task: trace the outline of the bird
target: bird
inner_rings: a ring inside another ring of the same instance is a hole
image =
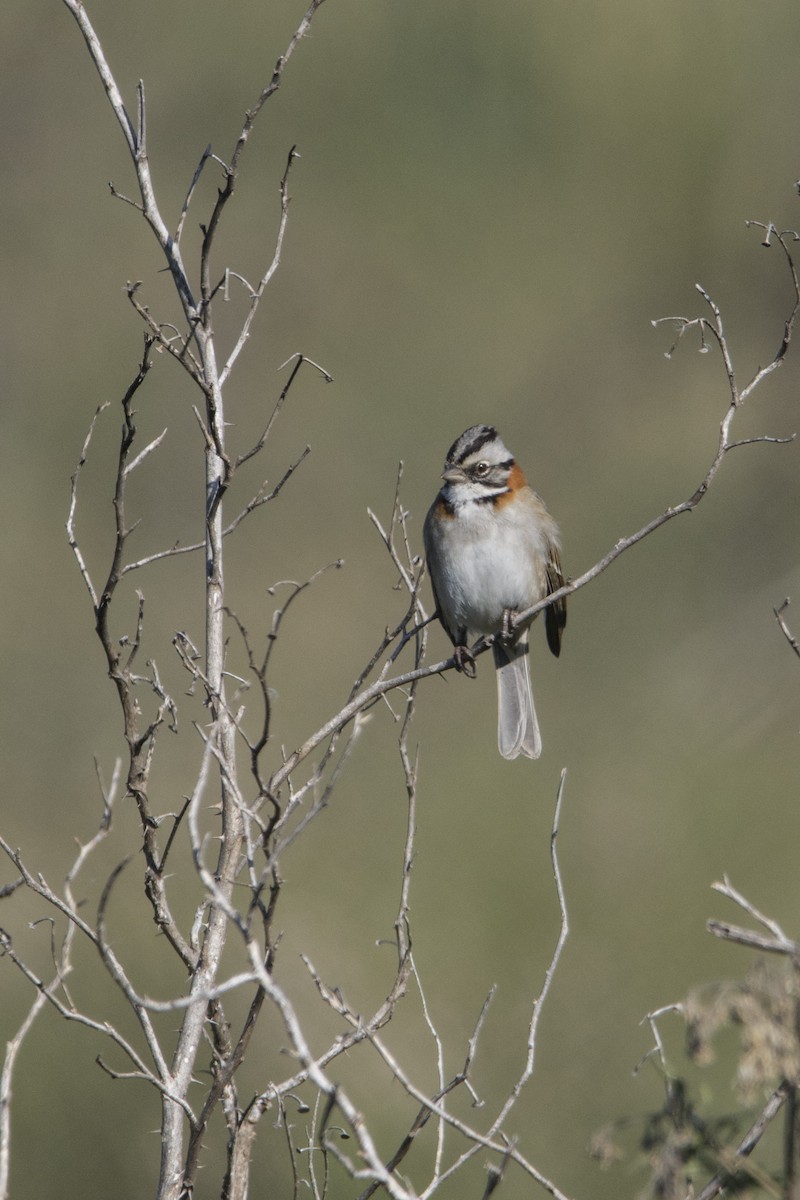
[[[521,626],[513,624],[515,615],[560,589],[565,582],[561,566],[559,529],[539,495],[528,485],[525,475],[493,425],[477,424],[467,428],[448,450],[442,476],[443,484],[425,519],[422,535],[438,618],[455,648],[456,667],[474,678],[475,666],[468,642],[476,637],[494,635],[493,650],[498,692],[498,748],[504,759],[539,758],[543,746],[533,700],[528,661],[529,621]],[[561,597],[545,609],[545,633],[550,651],[558,657],[566,618],[566,597]]]

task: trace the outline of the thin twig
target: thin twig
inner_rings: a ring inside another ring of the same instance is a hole
[[[733,1153],[730,1168],[716,1174],[697,1196],[692,1192],[686,1200],[711,1200],[724,1191],[736,1172],[738,1163],[750,1155],[787,1100],[796,1085],[784,1080],[770,1096],[760,1115],[742,1139]]]
[[[800,644],[791,632],[783,615],[790,605],[790,601],[787,597],[780,606],[773,611],[777,621],[792,650],[800,657]]]
[[[77,502],[77,491],[80,474],[87,458],[90,445],[99,416],[110,406],[110,401],[104,401],[97,408],[92,419],[83,444],[79,460],[71,479],[70,505],[66,525],[69,544],[76,558],[80,572],[90,596],[93,608],[97,609],[98,599],[97,594],[82,553],[78,544],[75,529],[75,517]]]
[[[262,297],[279,267],[288,220],[289,205],[288,178],[294,160],[300,157],[294,145],[289,152],[284,172],[280,182],[280,218],[272,261],[256,287],[251,290],[249,307],[237,341],[229,355],[220,376],[220,384],[224,385],[249,337],[252,324]]]
[[[194,174],[182,207],[175,233],[175,242],[179,244],[181,237],[184,224],[195,189],[200,178],[205,164],[212,155],[211,150],[211,145],[209,144],[204,151],[199,162]]]
[[[726,874],[721,882],[717,882],[711,885],[713,890],[731,900],[749,914],[758,923],[768,930],[772,938],[788,947],[794,945],[793,941],[786,935],[778,923],[760,911],[737,890],[731,883]]]

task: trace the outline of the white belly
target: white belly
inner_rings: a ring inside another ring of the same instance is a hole
[[[522,525],[502,509],[498,511],[490,506],[471,505],[460,510],[452,519],[436,522],[428,532],[433,553],[428,556],[438,601],[447,627],[456,636],[465,628],[470,638],[498,631],[505,609],[520,611],[544,597],[546,585],[545,568],[547,549],[546,540],[541,531],[527,521]]]

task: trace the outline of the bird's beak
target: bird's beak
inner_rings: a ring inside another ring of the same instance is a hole
[[[458,483],[466,480],[466,476],[462,468],[458,467],[453,467],[443,472],[441,478],[448,483]]]

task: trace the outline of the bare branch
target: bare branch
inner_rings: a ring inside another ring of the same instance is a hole
[[[138,292],[141,287],[141,281],[127,283],[125,291],[131,304],[146,325],[154,341],[184,367],[194,381],[203,391],[207,387],[203,369],[200,363],[190,350],[191,334],[184,336],[172,324],[157,322],[150,312],[148,307],[142,304],[138,298]],[[168,337],[166,331],[172,331]],[[179,344],[176,348],[175,341]]]
[[[136,155],[138,149],[137,136],[125,107],[115,80],[108,66],[101,44],[85,11],[81,0],[64,0],[65,5],[73,15],[85,40],[91,56],[96,66],[110,103],[118,121],[132,157]]]
[[[259,452],[267,442],[273,426],[282,408],[294,381],[304,363],[308,363],[321,375],[327,383],[333,382],[333,376],[317,363],[302,354],[302,352],[292,356],[295,361],[287,381],[280,393],[266,426],[254,446],[239,456],[236,461],[236,467],[240,466]],[[293,360],[289,358],[277,369],[281,370]]]
[[[250,330],[263,294],[279,267],[288,218],[289,205],[288,178],[293,161],[301,156],[297,153],[296,147],[292,146],[289,152],[284,172],[280,182],[280,219],[272,261],[255,289],[251,289],[250,304],[237,341],[230,354],[220,376],[221,386],[226,382],[234,366],[250,335]]]
[[[103,49],[81,0],[63,0],[78,25],[102,82],[134,163],[142,201],[141,210],[164,253],[186,316],[190,321],[196,314],[196,306],[178,244],[172,239],[162,218],[156,200],[144,141],[145,133],[144,90],[140,82],[137,94],[139,113],[139,129],[135,130],[124,105],[120,91],[106,59]]]
[[[245,518],[261,506],[275,499],[300,465],[310,453],[310,446],[306,446],[296,460],[288,466],[282,476],[270,491],[266,491],[266,483],[235,517],[224,527],[221,537],[226,538],[235,531]],[[132,571],[139,570],[161,560],[189,553],[195,553],[205,548],[205,541],[199,541],[185,545],[175,544],[167,549],[155,552],[126,564],[120,569],[120,577]],[[205,432],[205,427],[201,420],[201,425]]]
[[[557,840],[566,779],[566,770],[562,770],[557,797],[551,836],[551,860],[561,916],[560,930],[540,994],[534,1001],[528,1031],[526,1060],[522,1071],[486,1134],[478,1136],[471,1132],[468,1138],[470,1144],[442,1175],[442,1180],[454,1175],[475,1155],[481,1146],[495,1148],[492,1144],[499,1136],[503,1136],[503,1127],[509,1115],[534,1072],[538,1026],[544,1003],[548,995],[568,936],[569,928],[565,894],[557,852]],[[553,1196],[560,1197],[561,1193],[553,1182],[543,1176],[515,1150],[506,1148],[511,1158],[530,1174]],[[430,1195],[433,1189],[432,1185],[424,1195]],[[479,1023],[479,1028],[484,1016],[484,1012]]]
[[[180,243],[182,233],[184,224],[195,189],[200,178],[205,165],[209,158],[213,157],[210,143],[204,151],[199,162],[194,174],[181,210],[179,219],[174,236],[176,244]]]
[[[276,62],[270,82],[262,91],[253,108],[248,111],[231,160],[231,170],[236,171],[245,145],[249,137],[256,119],[264,105],[280,86],[284,71],[298,44],[308,33],[315,14],[325,0],[313,0],[290,40],[285,51]]]
[[[107,187],[112,198],[117,199],[133,208],[142,215],[144,212],[143,205],[138,201],[119,191],[113,182],[109,179]]]
[[[83,444],[79,460],[71,479],[71,489],[69,511],[66,526],[69,544],[75,555],[81,575],[89,593],[93,607],[97,608],[98,600],[96,591],[78,543],[75,531],[75,516],[77,501],[77,490],[80,473],[86,461],[90,445],[98,419],[102,413],[110,406],[110,401],[104,401],[97,408],[91,422]]]
[[[5,1057],[0,1075],[0,1200],[8,1200],[10,1193],[11,1138],[11,1114],[12,1082],[18,1056],[23,1044],[37,1017],[47,1002],[47,997],[43,991],[38,991],[25,1017],[14,1035],[7,1040]],[[6,951],[6,937],[0,930],[0,955]]]
[[[783,954],[800,960],[800,943],[790,939],[776,922],[762,913],[737,890],[731,884],[727,877],[723,877],[723,882],[712,884],[713,890],[730,899],[768,930],[768,936],[724,922],[712,919],[707,922],[707,928],[715,936],[764,951]]]
[[[534,1002],[528,1032],[527,1057],[524,1069],[515,1084],[509,1097],[491,1128],[492,1135],[500,1129],[534,1071],[537,1035],[541,1014],[551,988],[569,932],[569,925],[565,893],[558,856],[557,843],[566,782],[566,769],[562,769],[557,796],[550,841],[551,862],[560,911],[560,926],[558,936],[539,997]]]
[[[762,913],[733,886],[727,876],[723,876],[722,882],[717,882],[711,885],[713,890],[730,899],[745,911],[768,930],[774,939],[781,941],[787,946],[793,944],[778,924],[771,918]]]
[[[791,632],[783,615],[789,607],[790,601],[787,597],[778,608],[773,610],[775,616],[778,623],[792,650],[800,657],[800,644]]]
[[[124,475],[126,476],[136,469],[146,457],[160,446],[167,432],[166,428],[154,439],[130,462],[124,467]]]
[[[687,1196],[687,1200],[711,1200],[724,1191],[743,1160],[750,1155],[795,1088],[794,1084],[784,1080],[770,1096],[760,1115],[737,1146],[732,1156],[729,1168],[716,1174],[698,1195]]]
[[[211,298],[210,275],[210,256],[215,237],[223,211],[234,191],[238,177],[240,159],[258,116],[269,97],[275,93],[280,85],[285,68],[300,40],[308,33],[314,15],[325,0],[313,0],[292,37],[283,55],[277,60],[270,82],[262,91],[254,106],[247,112],[229,164],[224,167],[224,183],[218,194],[208,225],[202,229],[204,233],[200,266],[203,321],[209,321],[208,305]]]
[[[728,940],[752,948],[767,952],[779,953],[793,957],[800,956],[800,943],[791,941],[785,941],[763,935],[747,929],[714,919],[708,919],[707,926],[708,931],[721,939]]]

